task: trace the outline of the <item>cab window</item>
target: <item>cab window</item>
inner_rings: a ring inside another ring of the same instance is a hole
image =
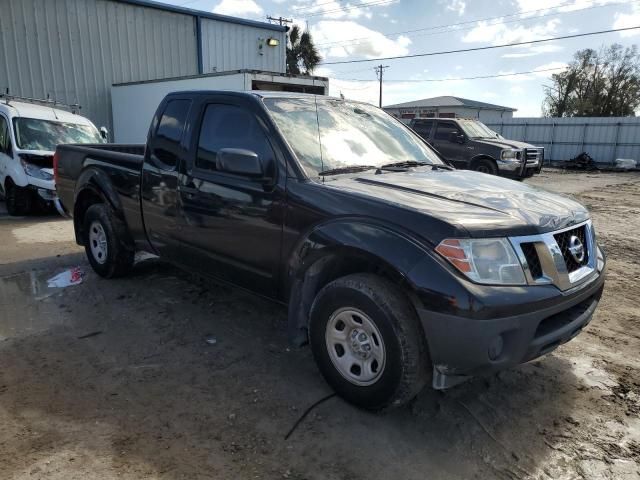
[[[206,170],[216,170],[217,151],[224,148],[233,148],[249,150],[257,154],[268,177],[272,174],[275,167],[274,153],[262,128],[253,113],[234,105],[220,104],[210,104],[206,106],[201,126],[198,144],[198,150],[195,164],[196,168]]]
[[[457,135],[462,133],[459,127],[453,122],[438,122],[436,132],[434,138],[437,140],[441,140],[448,141],[450,138],[450,134],[454,131]]]

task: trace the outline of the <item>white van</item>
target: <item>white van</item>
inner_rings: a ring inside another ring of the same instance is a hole
[[[10,215],[22,215],[28,213],[37,206],[50,206],[57,201],[53,173],[53,155],[58,144],[73,143],[105,143],[106,131],[100,132],[90,120],[78,114],[58,108],[51,101],[37,101],[4,95],[0,95],[0,192],[5,198],[7,209]]]

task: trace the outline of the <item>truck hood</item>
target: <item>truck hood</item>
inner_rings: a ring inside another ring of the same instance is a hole
[[[491,146],[502,149],[511,148],[521,149],[528,148],[538,148],[533,145],[528,143],[513,140],[503,139],[486,139],[473,139],[473,141],[486,145]]]
[[[553,193],[522,183],[477,172],[432,170],[428,167],[413,171],[376,174],[368,173],[350,177],[340,177],[324,185],[346,191],[366,195],[382,201],[421,212],[466,230],[470,236],[530,235],[564,228],[588,219],[589,214],[585,207],[569,197]],[[416,225],[407,225],[405,227],[415,229]]]

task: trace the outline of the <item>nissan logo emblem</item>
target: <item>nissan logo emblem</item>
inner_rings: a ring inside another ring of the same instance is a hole
[[[584,260],[585,256],[585,251],[584,246],[580,239],[576,235],[572,235],[569,241],[569,245],[568,249],[571,255],[575,261],[579,264]]]

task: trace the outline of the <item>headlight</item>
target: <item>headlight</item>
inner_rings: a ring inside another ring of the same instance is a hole
[[[520,150],[512,149],[506,149],[501,151],[501,159],[504,160],[517,160],[521,158],[521,152]]]
[[[21,160],[21,163],[27,175],[36,178],[44,180],[49,180],[53,179],[53,175],[47,172],[42,170],[41,167],[29,163],[24,160]]]
[[[447,239],[442,241],[435,250],[472,281],[483,284],[516,285],[524,285],[526,281],[522,267],[510,243],[504,238],[492,238],[488,239]]]

